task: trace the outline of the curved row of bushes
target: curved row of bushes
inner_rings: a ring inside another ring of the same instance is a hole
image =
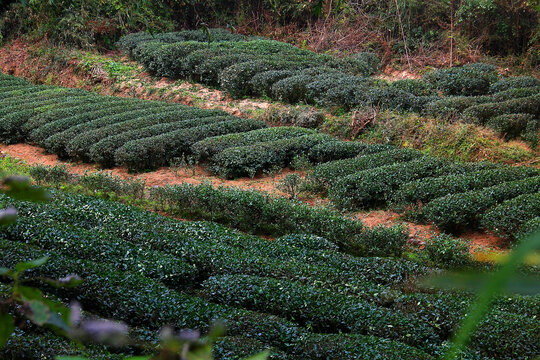
[[[396,210],[403,212],[415,220],[432,222],[444,231],[458,232],[479,228],[481,215],[497,204],[524,194],[531,194],[529,198],[534,199],[538,191],[538,169],[525,167],[512,167],[485,162],[477,163],[461,163],[435,158],[410,149],[392,149],[342,160],[332,161],[318,165],[307,175],[312,191],[327,193],[334,203],[339,207],[350,210],[389,205]],[[501,205],[483,220],[482,228],[508,237],[519,237],[520,226],[538,215],[538,210],[531,204],[531,209],[525,206],[529,197],[524,197],[523,211],[517,209],[518,200],[510,201],[508,209]]]
[[[255,348],[274,347],[293,359],[312,359],[340,354],[346,349],[364,354],[365,347],[378,349],[390,359],[398,359],[402,353],[430,360],[440,353],[449,334],[433,326],[425,317],[431,305],[412,300],[417,311],[403,311],[395,300],[408,296],[399,290],[413,277],[425,274],[431,270],[407,260],[392,258],[358,258],[334,251],[336,246],[322,238],[303,235],[290,235],[271,241],[242,234],[211,223],[181,222],[116,203],[95,198],[52,192],[55,202],[38,204],[2,198],[2,207],[10,203],[19,209],[22,223],[9,226],[2,234],[0,266],[12,267],[15,263],[49,254],[51,258],[48,264],[29,273],[58,278],[70,272],[84,276],[85,283],[73,289],[47,289],[65,299],[76,297],[86,309],[97,315],[117,319],[153,330],[165,324],[206,330],[213,319],[225,319],[229,335],[246,337]],[[503,316],[515,319],[510,328],[500,326],[498,319],[489,319],[482,325],[471,350],[474,354],[465,359],[482,359],[494,356],[504,359],[525,358],[539,349],[534,339],[534,326],[528,314],[532,311],[531,302],[505,298],[496,302],[498,308],[507,306]],[[177,259],[190,265],[197,273],[190,282],[176,283],[166,276],[168,259]],[[145,265],[139,270],[123,262],[123,258],[115,256],[124,244],[126,253],[132,246],[143,254],[164,254],[160,262],[133,261]],[[438,307],[458,308],[468,296],[435,299],[426,294]],[[204,299],[190,294],[190,286],[197,288],[202,283]],[[459,312],[446,314],[454,324],[458,324],[463,315]],[[104,254],[98,263],[83,259],[100,251]],[[95,245],[95,249],[77,249],[77,243],[89,241]],[[488,336],[489,330],[496,327],[501,336]],[[284,318],[273,316],[279,307]],[[311,333],[319,330],[331,333],[323,335]],[[338,330],[362,334],[337,334]],[[43,246],[47,250],[40,250],[28,244]],[[259,313],[237,307],[263,310]],[[281,295],[287,297],[286,306],[280,299]],[[53,241],[59,234],[63,241]],[[209,301],[218,300],[222,306]],[[311,324],[311,330],[303,326]]]
[[[187,78],[224,89],[234,96],[266,96],[276,100],[292,103],[301,102],[348,109],[363,106],[368,106],[420,112],[438,117],[458,117],[490,127],[508,139],[520,136],[535,146],[538,141],[538,100],[534,98],[521,101],[516,99],[536,95],[540,88],[540,81],[533,77],[524,76],[500,79],[495,66],[482,63],[467,64],[459,67],[431,71],[418,80],[401,80],[390,83],[358,76],[370,76],[377,67],[377,61],[369,54],[359,54],[354,57],[338,59],[295,48],[288,44],[262,39],[255,39],[229,34],[231,38],[224,34],[223,30],[215,29],[217,36],[213,39],[165,34],[159,34],[152,40],[149,34],[133,34],[120,41],[120,46],[155,75],[177,78]],[[484,115],[487,109],[502,117],[491,116],[488,120]],[[533,118],[522,119],[525,113]],[[509,104],[499,104],[508,100]]]
[[[132,170],[146,170],[168,165],[176,158],[192,154],[199,160],[209,161],[209,169],[215,173],[228,178],[255,175],[264,171],[290,166],[295,158],[302,157],[313,163],[317,163],[357,156],[392,148],[388,146],[344,142],[312,130],[295,127],[281,127],[269,128],[261,121],[237,118],[219,110],[204,110],[171,103],[101,96],[81,90],[44,86],[34,86],[11,76],[1,75],[0,86],[4,85],[6,90],[0,100],[0,141],[8,143],[27,141],[38,145],[61,158],[95,162],[105,167],[123,165]],[[14,85],[17,90],[9,91]]]

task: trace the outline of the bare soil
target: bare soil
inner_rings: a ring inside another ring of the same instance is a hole
[[[263,176],[258,176],[254,178],[242,178],[231,180],[225,180],[208,173],[201,165],[193,170],[184,170],[176,172],[166,166],[151,172],[137,173],[129,173],[125,167],[117,167],[105,170],[112,175],[127,179],[136,179],[144,181],[148,187],[169,185],[188,184],[197,184],[208,182],[215,186],[236,187],[241,189],[262,191],[277,196],[288,196],[276,188],[276,184],[286,175],[294,173],[304,177],[304,172],[285,169],[273,177]],[[30,165],[40,164],[50,166],[59,165],[66,165],[71,173],[82,175],[88,172],[96,172],[102,170],[95,164],[61,161],[55,154],[47,154],[42,148],[27,144],[14,144],[10,145],[0,144],[0,152],[24,161]],[[391,226],[399,223],[405,225],[409,231],[409,243],[414,246],[422,247],[426,240],[440,233],[433,225],[416,224],[402,220],[399,214],[389,210],[377,210],[366,212],[359,212],[352,214],[352,217],[362,221],[367,227],[381,226]],[[471,244],[471,253],[480,249],[487,249],[500,251],[508,247],[508,243],[493,235],[480,232],[471,232],[461,236]],[[301,198],[305,203],[312,206],[329,204],[329,200],[316,197]]]

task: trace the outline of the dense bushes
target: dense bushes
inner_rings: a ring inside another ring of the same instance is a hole
[[[231,219],[238,219],[237,209],[244,208],[245,219],[252,222],[259,208],[273,206],[278,219],[268,220],[271,225],[288,223],[297,235],[287,235],[272,241],[232,231],[212,223],[182,222],[109,201],[53,191],[54,203],[37,204],[1,198],[0,207],[14,205],[20,211],[20,223],[12,225],[1,233],[8,241],[0,241],[2,252],[0,266],[11,266],[21,260],[37,258],[46,253],[52,256],[49,263],[30,274],[59,278],[68,273],[82,274],[86,281],[80,286],[69,290],[47,289],[65,299],[76,298],[85,308],[98,315],[117,319],[153,330],[164,324],[205,330],[214,319],[224,319],[229,335],[246,337],[245,345],[276,350],[294,358],[316,359],[325,354],[348,356],[348,351],[378,349],[392,358],[400,351],[424,358],[438,354],[449,334],[437,325],[443,321],[430,318],[431,306],[413,298],[415,312],[394,303],[403,297],[427,297],[444,315],[444,324],[458,324],[462,316],[463,304],[469,297],[436,299],[429,294],[404,294],[400,290],[410,279],[433,270],[413,262],[398,258],[361,258],[337,252],[335,243],[348,246],[352,237],[367,248],[358,254],[374,253],[390,255],[391,230],[366,230],[359,223],[321,211],[308,221],[312,208],[299,204],[295,212],[282,211],[281,206],[295,204],[288,201],[281,203],[266,198],[267,205],[237,190],[229,193],[246,196],[243,203],[234,204],[235,197],[226,197],[208,185],[197,193],[188,188],[183,198],[189,209],[197,208],[199,201],[215,198],[205,206],[217,214],[230,209]],[[474,348],[489,356],[497,355],[504,360],[535,352],[530,302],[505,299],[507,310],[483,323],[473,343]],[[233,307],[238,305],[280,314],[331,334],[318,335],[285,319]],[[510,347],[504,336],[489,336],[491,329],[498,329],[497,335],[507,331],[503,321],[511,319],[514,336]],[[298,232],[325,231],[331,241]],[[346,241],[339,243],[330,238],[340,233]],[[205,295],[224,303],[218,305],[200,297]],[[179,289],[187,289],[184,293],[164,286],[160,280]],[[361,333],[357,335],[335,334],[338,330]],[[171,273],[187,277],[182,281],[166,275]],[[103,260],[99,264],[85,259],[97,256]],[[403,245],[408,236],[400,232],[399,244]],[[456,308],[461,311],[443,313],[445,308]],[[35,249],[27,244],[43,246],[47,251]],[[305,206],[304,218],[294,214],[300,214]],[[182,265],[187,263],[189,271],[184,271]],[[245,348],[238,347],[240,357]],[[316,349],[314,341],[322,341]],[[380,337],[365,336],[366,332]]]
[[[481,215],[480,222],[483,228],[505,237],[515,237],[520,231],[522,226],[535,218],[540,216],[540,192],[533,194],[525,194],[504,202]]]
[[[386,150],[385,147],[379,147],[375,146],[375,153],[370,155],[369,150],[369,146],[367,155],[357,157],[348,159],[334,161],[319,165],[309,174],[309,178],[313,185],[320,190],[323,190],[341,178],[367,169],[371,169],[395,163],[411,161],[411,160],[422,157],[421,153],[412,149],[402,149]],[[380,152],[376,150],[381,150]]]
[[[530,76],[520,76],[518,77],[510,77],[502,79],[491,85],[489,89],[490,93],[496,93],[507,90],[512,89],[526,88],[535,87],[540,87],[540,80],[534,77]]]
[[[273,127],[248,132],[223,135],[222,136],[210,137],[196,143],[192,146],[193,153],[201,159],[209,159],[227,149],[233,147],[243,146],[270,141],[292,138],[309,134],[314,134],[315,132],[310,130],[293,127]]]
[[[247,176],[253,176],[265,170],[275,167],[281,168],[289,165],[295,156],[306,156],[313,147],[319,144],[335,140],[326,134],[310,134],[287,139],[277,140],[251,145],[228,148],[213,157],[210,167],[211,171],[223,177],[228,178]]]
[[[425,81],[433,85],[434,87],[448,95],[463,95],[467,96],[482,95],[488,93],[491,84],[497,81],[498,77],[495,66],[481,63],[468,64],[461,67],[438,70],[428,73],[424,77]]]
[[[540,177],[536,176],[527,179],[507,182],[480,190],[475,190],[462,193],[452,194],[433,200],[426,205],[423,211],[427,219],[433,222],[442,229],[455,232],[473,228],[478,226],[479,217],[490,208],[502,202],[516,197],[521,195],[538,193],[540,190]]]
[[[539,171],[533,168],[519,167],[501,167],[490,164],[486,164],[486,169],[463,174],[456,174],[439,177],[434,177],[421,179],[408,183],[402,185],[393,195],[392,202],[397,205],[404,207],[411,204],[424,204],[434,199],[450,194],[465,192],[471,190],[475,190],[500,184],[501,182],[519,180],[527,177],[539,175]]]
[[[342,216],[332,210],[320,207],[313,207],[283,198],[274,198],[260,192],[243,190],[232,188],[215,188],[210,185],[186,185],[157,188],[153,190],[152,197],[162,208],[182,213],[200,214],[205,218],[224,222],[236,228],[257,233],[267,233],[278,235],[299,232],[318,235],[328,239],[339,246],[343,250],[356,254],[387,255],[401,253],[406,237],[401,228],[388,228],[364,229],[363,225],[359,222]]]
[[[364,300],[336,294],[330,291],[281,280],[241,275],[229,275],[210,278],[202,284],[204,294],[214,301],[267,312],[283,314],[286,318],[292,318],[317,332],[340,331],[371,335],[398,340],[425,349],[430,349],[430,343],[437,341],[437,337],[429,325],[402,314],[390,311],[381,307],[374,306]]]

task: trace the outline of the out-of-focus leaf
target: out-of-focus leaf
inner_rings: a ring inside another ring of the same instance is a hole
[[[36,300],[31,300],[33,301],[28,302],[29,307],[31,312],[28,315],[31,321],[40,326],[44,325],[50,320],[51,314],[49,307],[44,303],[40,301]]]
[[[500,266],[499,270],[485,283],[478,296],[477,300],[470,308],[466,316],[462,325],[454,336],[451,346],[444,356],[444,360],[455,360],[467,343],[471,335],[475,330],[482,319],[489,309],[494,299],[502,290],[506,288],[514,275],[516,271],[526,258],[530,254],[540,249],[540,231],[521,240],[521,242],[509,255],[506,262]]]
[[[0,226],[4,225],[8,225],[14,223],[16,220],[18,213],[16,209],[12,208],[8,208],[0,210]]]
[[[443,274],[427,278],[423,281],[422,285],[431,288],[435,288],[449,290],[457,289],[466,290],[477,292],[483,289],[486,283],[491,280],[494,275],[492,274],[478,273],[471,272],[469,273],[453,273]],[[525,295],[536,295],[540,294],[540,277],[532,275],[513,275],[507,285],[499,290],[504,292]]]
[[[6,268],[2,267],[0,267],[0,276],[10,276],[12,272],[11,269]]]
[[[44,256],[44,257],[27,262],[19,263],[16,265],[15,270],[20,273],[30,269],[36,268],[43,265],[47,262],[49,258],[48,256]]]
[[[13,317],[9,314],[0,314],[0,348],[4,347],[9,339],[9,338],[13,333],[15,329]]]

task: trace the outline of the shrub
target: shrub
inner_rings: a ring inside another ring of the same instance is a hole
[[[308,334],[297,342],[292,352],[300,357],[308,359],[368,360],[380,358],[389,360],[410,359],[424,360],[432,359],[432,357],[419,349],[397,342],[368,335],[348,334]]]
[[[279,80],[272,85],[271,92],[272,98],[277,100],[294,104],[305,100],[307,91],[307,85],[315,80],[315,75],[303,74],[299,74]]]
[[[440,267],[453,269],[458,268],[463,268],[472,265],[475,261],[470,253],[468,243],[462,239],[457,239],[445,234],[441,234],[426,240],[424,248],[421,251],[430,263]]]
[[[282,345],[284,341],[290,341],[299,335],[300,330],[294,324],[273,316],[268,316],[247,311],[233,309],[209,303],[201,299],[183,293],[170,290],[158,281],[135,274],[115,271],[104,265],[85,260],[76,260],[57,254],[47,265],[33,272],[33,275],[59,278],[67,272],[85,274],[85,282],[63,295],[76,296],[81,305],[90,311],[99,311],[100,315],[123,320],[135,326],[146,326],[152,330],[156,330],[166,323],[183,328],[197,328],[206,331],[212,321],[220,319],[224,321],[231,335],[242,335],[258,338],[262,341]],[[0,241],[3,254],[2,266],[12,267],[23,259],[40,258],[46,252],[20,246],[14,242]]]
[[[536,217],[526,222],[521,226],[520,231],[515,237],[518,239],[522,239],[535,233],[539,231],[540,231],[540,217]]]
[[[446,231],[457,232],[478,227],[478,218],[488,209],[502,202],[516,197],[520,195],[536,193],[540,191],[540,177],[536,176],[525,179],[507,182],[480,190],[475,190],[462,193],[448,195],[434,200],[427,204],[423,211],[427,219],[433,222],[440,228]]]
[[[17,223],[4,230],[5,237],[12,241],[19,241],[45,250],[54,251],[55,254],[88,259],[100,259],[100,263],[108,265],[116,271],[128,271],[159,280],[176,288],[185,287],[192,283],[197,276],[197,269],[193,266],[168,254],[144,249],[123,240],[113,238],[109,235],[94,229],[90,231],[66,224],[50,224],[48,219],[30,218],[21,213],[22,217],[18,219]]]
[[[68,169],[66,165],[58,164],[54,166],[47,166],[39,164],[33,166],[29,168],[29,175],[35,180],[37,184],[62,184],[68,182],[72,179],[72,176]]]
[[[346,332],[361,333],[398,340],[414,346],[425,347],[427,341],[438,341],[437,337],[429,325],[402,313],[394,312],[373,305],[361,299],[336,294],[329,290],[318,289],[288,281],[242,275],[214,276],[202,283],[203,291],[208,298],[219,303],[244,307],[270,313],[279,313],[288,318],[292,318],[317,332],[334,331],[338,330]]]
[[[131,114],[122,118],[117,117],[113,119],[109,119],[106,117],[100,119],[99,122],[87,123],[86,126],[76,126],[79,130],[79,134],[74,136],[66,145],[66,150],[70,158],[79,159],[86,161],[90,161],[90,148],[102,139],[127,131],[134,130],[138,128],[145,127],[160,123],[164,124],[181,120],[187,118],[193,117],[194,115],[182,107],[167,107],[163,108],[152,108],[142,114],[139,114],[132,117]]]
[[[337,251],[339,250],[338,246],[334,243],[322,237],[311,234],[290,234],[278,238],[273,241],[279,244],[288,247],[296,247],[302,249],[308,249],[318,251]]]
[[[369,52],[359,52],[352,56],[354,63],[359,64],[356,67],[357,70],[352,72],[363,74],[365,76],[371,75],[377,72],[381,65],[381,60],[376,53]]]
[[[261,61],[254,60],[231,65],[220,72],[219,77],[219,86],[228,92],[233,96],[238,97],[254,94],[254,90],[252,89],[251,82],[256,74],[267,72],[273,69],[275,65],[267,61]]]
[[[135,179],[124,179],[102,171],[94,173],[86,173],[77,179],[78,184],[82,185],[87,189],[93,192],[113,193],[117,196],[131,196],[139,199],[144,197],[145,187],[144,181]]]
[[[149,103],[141,103],[134,110],[116,112],[80,123],[71,125],[70,127],[63,131],[55,134],[51,136],[44,141],[44,146],[47,150],[52,152],[63,158],[68,158],[70,154],[75,155],[77,150],[70,147],[71,141],[80,133],[97,129],[101,127],[118,123],[157,112],[168,107],[172,108],[175,105],[171,104],[165,106],[156,102],[151,102]],[[132,107],[136,107],[134,103]]]
[[[529,97],[505,101],[497,103],[489,103],[472,106],[466,109],[463,114],[463,118],[467,121],[482,125],[488,122],[491,118],[505,114],[523,113],[528,114],[532,114],[536,116],[540,115],[540,94]]]
[[[510,140],[529,133],[535,134],[538,129],[538,119],[535,115],[529,114],[504,114],[506,115],[501,115],[488,119],[485,125],[490,128],[503,135],[506,139]]]
[[[193,153],[203,159],[210,159],[217,154],[229,148],[233,147],[244,146],[263,142],[283,139],[287,139],[308,134],[314,134],[314,131],[296,127],[274,127],[270,128],[265,128],[248,132],[223,135],[214,137],[207,138],[194,144],[192,148]]]
[[[379,167],[372,170],[364,170],[345,177],[338,180],[330,189],[330,196],[334,202],[340,207],[352,209],[373,206],[382,204],[390,199],[397,188],[403,184],[419,179],[463,172],[467,170],[467,166],[439,159],[426,156],[417,160],[413,160],[409,162],[393,164]]]
[[[167,165],[172,158],[178,157],[185,153],[190,153],[190,149],[193,144],[208,137],[216,136],[230,133],[243,132],[262,128],[266,125],[261,122],[249,119],[240,119],[231,116],[230,121],[221,121],[216,123],[194,127],[187,129],[181,129],[164,134],[136,140],[129,141],[121,147],[115,152],[115,162],[120,165],[125,165],[131,170],[155,169],[160,166]]]
[[[523,88],[536,87],[540,87],[540,80],[534,77],[530,76],[521,76],[517,77],[512,77],[504,78],[494,83],[490,87],[490,93],[498,93],[505,90]]]
[[[540,215],[540,193],[526,194],[507,200],[496,206],[480,216],[481,227],[503,237],[514,237],[519,234],[523,225]]]
[[[465,65],[461,67],[451,68],[433,71],[424,75],[424,80],[432,85],[439,90],[443,91],[447,95],[461,95],[470,96],[487,94],[492,83],[496,82],[498,77],[495,66],[489,64],[479,63],[474,63]]]
[[[307,128],[317,128],[324,122],[324,115],[322,112],[309,108],[298,106],[293,108],[288,108],[272,107],[263,114],[263,120],[272,124],[289,125]]]
[[[334,161],[319,165],[309,174],[309,179],[315,186],[325,188],[342,178],[360,171],[376,168],[387,165],[402,162],[407,162],[424,156],[419,151],[411,149],[395,149],[393,150],[383,151],[372,154],[361,156],[354,158]]]
[[[445,119],[454,119],[461,115],[464,110],[475,105],[492,101],[492,98],[488,96],[451,96],[433,101],[427,104],[423,111],[427,115],[438,117]]]
[[[200,82],[211,85],[216,86],[220,84],[221,74],[232,66],[248,63],[253,64],[254,57],[247,54],[228,54],[209,58],[197,66],[194,73],[200,80]]]
[[[130,141],[161,135],[177,130],[184,129],[225,121],[231,118],[223,112],[216,110],[209,110],[203,115],[189,119],[190,115],[185,116],[188,120],[177,121],[170,123],[161,123],[128,131],[123,132],[119,134],[110,136],[102,139],[90,147],[89,152],[89,158],[105,167],[111,167],[115,165],[115,154],[117,150],[125,144]]]
[[[35,116],[30,119],[25,126],[30,130],[28,137],[31,141],[41,144],[49,137],[59,132],[61,132],[76,124],[85,122],[98,117],[120,111],[128,106],[133,102],[129,100],[117,101],[113,101],[109,98],[105,98],[102,103],[98,104],[92,103],[71,109],[62,109],[58,111],[54,111],[42,113]]]
[[[271,96],[272,94],[271,90],[273,85],[280,80],[293,76],[296,72],[293,70],[271,70],[269,71],[261,72],[253,76],[249,83],[250,87],[254,94],[261,96]]]
[[[426,96],[434,94],[431,85],[422,80],[418,79],[405,79],[401,80],[397,80],[390,83],[390,88],[400,90],[405,92],[410,93],[416,96]]]
[[[302,179],[299,175],[295,174],[288,174],[282,179],[278,183],[276,187],[280,190],[287,194],[292,198],[296,198],[300,192],[301,185],[302,183]]]
[[[198,213],[208,219],[218,220],[241,230],[272,235],[282,235],[299,232],[317,235],[325,238],[337,244],[344,251],[356,254],[369,254],[375,256],[384,256],[401,253],[406,237],[400,228],[383,228],[372,230],[364,229],[362,223],[342,216],[338,213],[323,207],[312,207],[296,201],[291,201],[284,198],[273,198],[263,193],[232,188],[220,188],[214,189],[211,185],[183,185],[154,189],[151,196],[163,208],[167,208],[180,213]],[[368,242],[369,246],[362,243]]]
[[[492,95],[492,102],[500,102],[514,99],[519,98],[529,97],[540,93],[540,87],[530,87],[528,88],[513,88],[496,93]]]
[[[403,184],[395,193],[393,197],[392,202],[396,205],[404,207],[408,204],[422,204],[446,195],[481,189],[499,184],[502,182],[519,180],[538,175],[539,171],[533,168],[519,167],[501,167],[486,162],[485,169],[481,169],[482,164],[479,164],[477,171],[470,172],[462,174],[455,174],[438,177],[420,179],[409,183]]]
[[[266,142],[252,145],[229,148],[213,157],[211,167],[211,171],[225,178],[231,178],[245,176],[252,176],[266,169],[276,166],[285,167],[289,165],[292,159],[296,156],[306,155],[312,147],[320,143],[331,141],[331,137],[324,134],[316,134],[312,135],[306,135],[288,139],[284,139]]]
[[[263,343],[255,339],[243,336],[227,336],[217,340],[212,346],[212,354],[214,359],[223,360],[229,360],[244,359],[267,350],[269,351],[268,360],[287,360],[288,356],[284,352]]]

